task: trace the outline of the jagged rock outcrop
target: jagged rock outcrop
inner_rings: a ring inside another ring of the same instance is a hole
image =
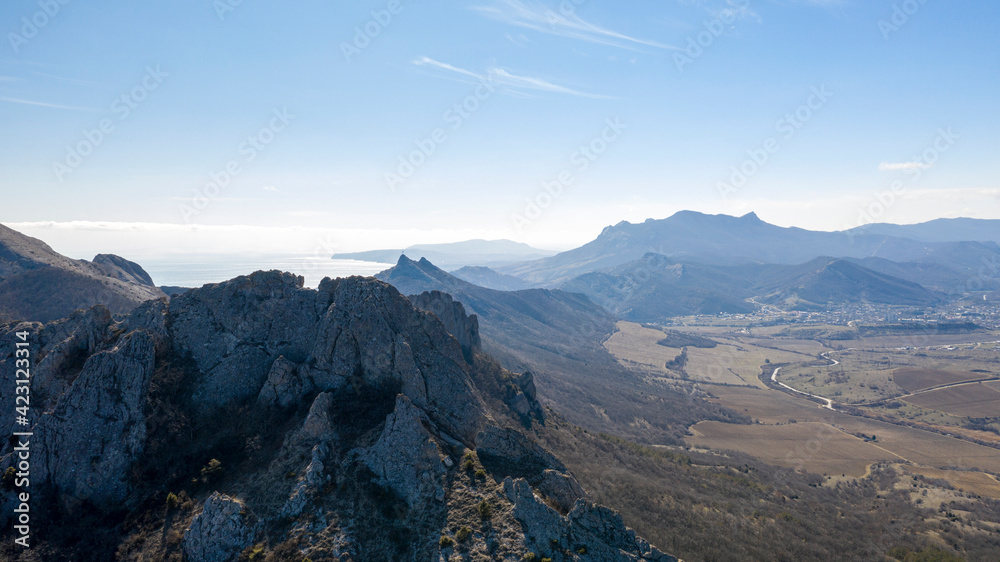
[[[481,351],[481,342],[477,315],[467,315],[464,307],[461,302],[454,300],[451,295],[435,290],[411,296],[410,300],[417,308],[434,314],[441,320],[447,330],[457,339],[461,346],[465,357],[471,363],[473,354]]]
[[[605,507],[592,504],[584,500],[578,500],[566,516],[561,515],[542,501],[534,492],[526,480],[507,477],[503,483],[504,494],[513,505],[513,516],[523,525],[529,547],[543,551],[549,550],[555,545],[570,552],[577,552],[582,547],[588,559],[611,562],[642,561],[677,562],[677,558],[664,554],[636,535],[634,531],[626,526],[619,513]]]
[[[144,413],[145,397],[154,368],[154,342],[148,333],[135,331],[122,336],[114,348],[92,355],[67,391],[60,396],[53,411],[42,415],[33,428],[34,476],[39,483],[47,482],[56,487],[65,502],[90,501],[101,506],[124,501],[129,497],[130,485],[128,471],[145,446],[146,424]],[[3,465],[8,466],[12,459],[5,459]]]
[[[536,443],[530,440],[522,433],[512,428],[502,428],[495,426],[488,426],[476,436],[476,446],[478,455],[485,465],[489,466],[497,471],[517,475],[541,475],[544,470],[552,468],[561,471],[565,471],[565,466],[550,453]]]
[[[362,453],[363,462],[372,470],[381,485],[391,488],[412,507],[422,502],[442,502],[444,498],[445,455],[437,442],[425,426],[428,422],[425,415],[402,394],[397,397],[395,409],[386,419],[382,434],[374,445]]]
[[[257,525],[253,516],[248,511],[243,502],[220,493],[215,492],[207,499],[201,512],[196,516],[184,535],[183,542],[183,550],[186,557],[190,562],[228,562],[237,558],[240,552],[253,543]]]
[[[539,409],[531,374],[513,375],[477,351],[468,358],[437,315],[418,309],[388,284],[362,277],[323,281],[317,290],[303,288],[302,278],[279,272],[261,272],[141,305],[124,318],[97,307],[50,324],[7,324],[0,331],[10,339],[15,329],[30,329],[37,366],[38,416],[33,426],[31,494],[44,514],[36,534],[52,542],[44,547],[74,560],[139,559],[235,560],[254,551],[278,559],[396,561],[463,557],[514,561],[550,545],[538,537],[586,535],[590,550],[606,539],[611,550],[641,551],[640,543],[610,511],[581,511],[583,490],[561,462],[517,428],[523,412],[507,403],[517,395],[530,413]],[[45,532],[46,521],[76,521],[87,527],[75,535]],[[12,443],[0,443],[0,471],[12,465]],[[10,408],[0,413],[0,432],[17,430]],[[518,491],[505,493],[501,480],[514,477]],[[16,490],[0,491],[0,503],[9,506]],[[9,388],[0,386],[0,405],[12,401]],[[0,356],[0,369],[12,368],[13,355]],[[458,304],[453,320],[468,319]],[[485,401],[480,387],[499,394]],[[129,512],[129,525],[115,523]]]

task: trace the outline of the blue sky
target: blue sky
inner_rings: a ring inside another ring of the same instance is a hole
[[[943,216],[1000,217],[1000,109],[996,103],[1000,74],[1000,4],[991,1],[705,0],[531,2],[527,0],[320,2],[208,1],[130,2],[45,0],[4,4],[0,12],[5,41],[0,47],[0,187],[5,195],[0,221],[50,241],[55,248],[82,256],[135,243],[152,253],[158,248],[237,251],[316,248],[344,251],[481,237],[514,239],[560,249],[586,242],[608,224],[664,217],[682,209],[738,214],[753,211],[768,222],[830,231],[872,221],[910,223]]]

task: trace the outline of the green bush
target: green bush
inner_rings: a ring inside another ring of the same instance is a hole
[[[485,479],[487,474],[485,470],[480,468],[475,471],[475,477],[479,479]]]
[[[470,537],[472,532],[470,528],[466,526],[461,527],[456,534],[456,539],[460,542],[464,542]]]
[[[166,505],[167,509],[171,510],[176,509],[179,504],[179,499],[177,495],[170,491],[167,496],[166,501]]]
[[[487,520],[491,518],[493,514],[493,507],[485,498],[478,505],[478,512],[482,520]]]
[[[213,458],[209,461],[207,465],[201,469],[201,475],[204,482],[207,482],[215,479],[221,475],[223,468],[221,461]]]
[[[447,536],[442,536],[439,541],[440,548],[448,548],[454,545],[454,540]]]
[[[535,562],[538,560],[538,556],[534,553],[526,553],[523,558],[523,562]]]
[[[16,469],[13,467],[8,467],[4,472],[2,478],[2,485],[5,490],[9,491],[13,490],[16,479]]]

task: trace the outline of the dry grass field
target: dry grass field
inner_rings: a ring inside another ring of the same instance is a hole
[[[616,324],[618,330],[603,343],[606,349],[621,362],[639,365],[658,370],[665,370],[664,366],[667,361],[674,359],[680,351],[658,345],[657,342],[666,336],[662,331],[644,327],[636,323],[620,321]]]
[[[781,349],[771,349],[751,344],[735,338],[712,334],[712,339],[719,344],[713,348],[687,347],[687,364],[683,369],[691,380],[721,384],[762,386],[758,378],[760,367],[768,361],[773,363],[798,362],[812,359],[809,356]],[[667,347],[657,344],[666,336],[662,331],[623,321],[617,324],[618,330],[605,341],[604,345],[609,352],[625,365],[642,367],[663,376],[680,377],[679,372],[666,369],[665,364],[681,354],[682,348]],[[709,336],[704,329],[700,335]]]
[[[946,480],[953,487],[967,493],[974,494],[1000,499],[1000,482],[993,476],[980,472],[947,470],[909,465],[900,465],[901,469],[911,474],[916,474],[929,478]]]
[[[904,398],[904,400],[922,407],[942,411],[955,416],[982,417],[994,417],[1000,415],[1000,392],[990,387],[980,383],[974,383],[935,390]]]
[[[776,426],[758,425],[737,425],[711,421],[698,423],[690,429],[694,435],[687,440],[692,446],[743,452],[769,463],[818,474],[862,477],[871,463],[882,460],[899,460],[895,455],[824,423],[807,422]]]
[[[910,393],[925,389],[943,385],[972,380],[981,379],[989,375],[989,373],[979,373],[910,367],[896,369],[893,375],[893,381],[901,388]]]

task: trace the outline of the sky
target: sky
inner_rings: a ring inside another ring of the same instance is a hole
[[[41,238],[75,258],[108,250],[129,255],[186,252],[292,252],[321,254],[477,238],[508,238],[551,249],[567,249],[589,241],[609,224],[666,217],[682,209],[739,215],[752,211],[773,224],[834,231],[870,222],[914,223],[941,217],[1000,218],[1000,33],[1000,4],[991,0],[639,0],[624,2],[589,0],[342,1],[176,0],[169,2],[42,0],[4,3],[0,10],[4,43],[0,47],[0,222]]]

